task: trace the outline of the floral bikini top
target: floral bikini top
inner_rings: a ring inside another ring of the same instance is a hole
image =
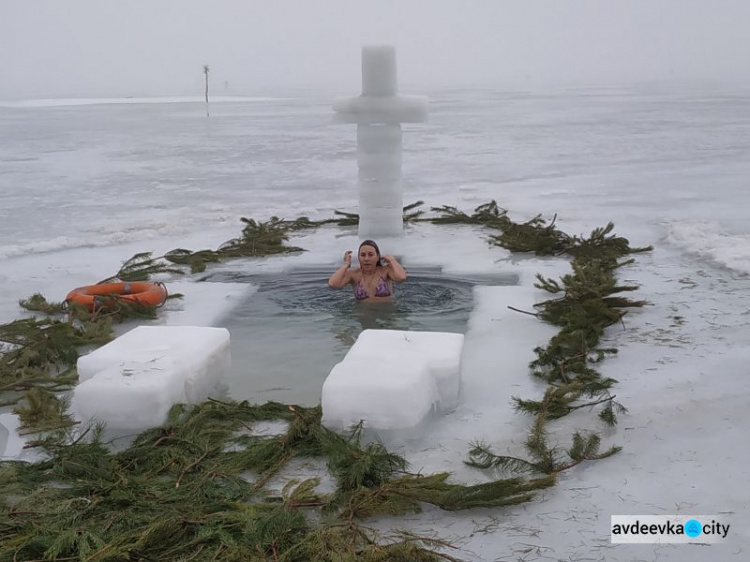
[[[374,297],[387,297],[391,296],[391,292],[385,278],[381,276],[378,281],[374,291]],[[361,277],[355,286],[354,290],[355,298],[358,300],[363,300],[369,298]]]

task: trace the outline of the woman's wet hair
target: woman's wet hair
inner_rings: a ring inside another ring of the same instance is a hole
[[[381,258],[381,254],[378,245],[372,240],[363,240],[358,249],[358,257],[360,251],[363,246],[370,246],[374,248],[378,257],[377,265],[382,266]]]

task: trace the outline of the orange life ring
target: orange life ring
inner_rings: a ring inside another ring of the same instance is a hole
[[[168,295],[166,287],[162,284],[156,284],[144,282],[120,282],[118,283],[106,283],[76,288],[69,292],[66,298],[66,302],[81,305],[92,311],[98,308],[106,308],[111,305],[106,297],[115,297],[121,301],[148,306],[160,306],[165,302]]]

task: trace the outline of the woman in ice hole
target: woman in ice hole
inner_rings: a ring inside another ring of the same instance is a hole
[[[371,240],[366,240],[359,245],[358,256],[360,267],[355,269],[351,269],[352,251],[348,250],[344,255],[344,264],[332,274],[328,282],[331,288],[340,289],[349,284],[353,285],[355,298],[359,301],[366,302],[388,302],[393,300],[393,291],[392,282],[404,282],[407,276],[405,270],[392,255],[386,255],[381,258],[380,250],[375,242]]]

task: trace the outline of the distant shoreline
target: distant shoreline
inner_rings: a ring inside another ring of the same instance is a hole
[[[163,97],[124,97],[102,98],[61,98],[35,99],[11,101],[0,101],[0,108],[30,108],[77,106],[112,104],[150,104],[173,103],[205,103],[204,97],[196,96],[165,96]],[[216,96],[210,98],[210,103],[245,102],[258,102],[281,101],[292,99],[288,97],[277,97],[259,96],[255,97],[245,96]]]

